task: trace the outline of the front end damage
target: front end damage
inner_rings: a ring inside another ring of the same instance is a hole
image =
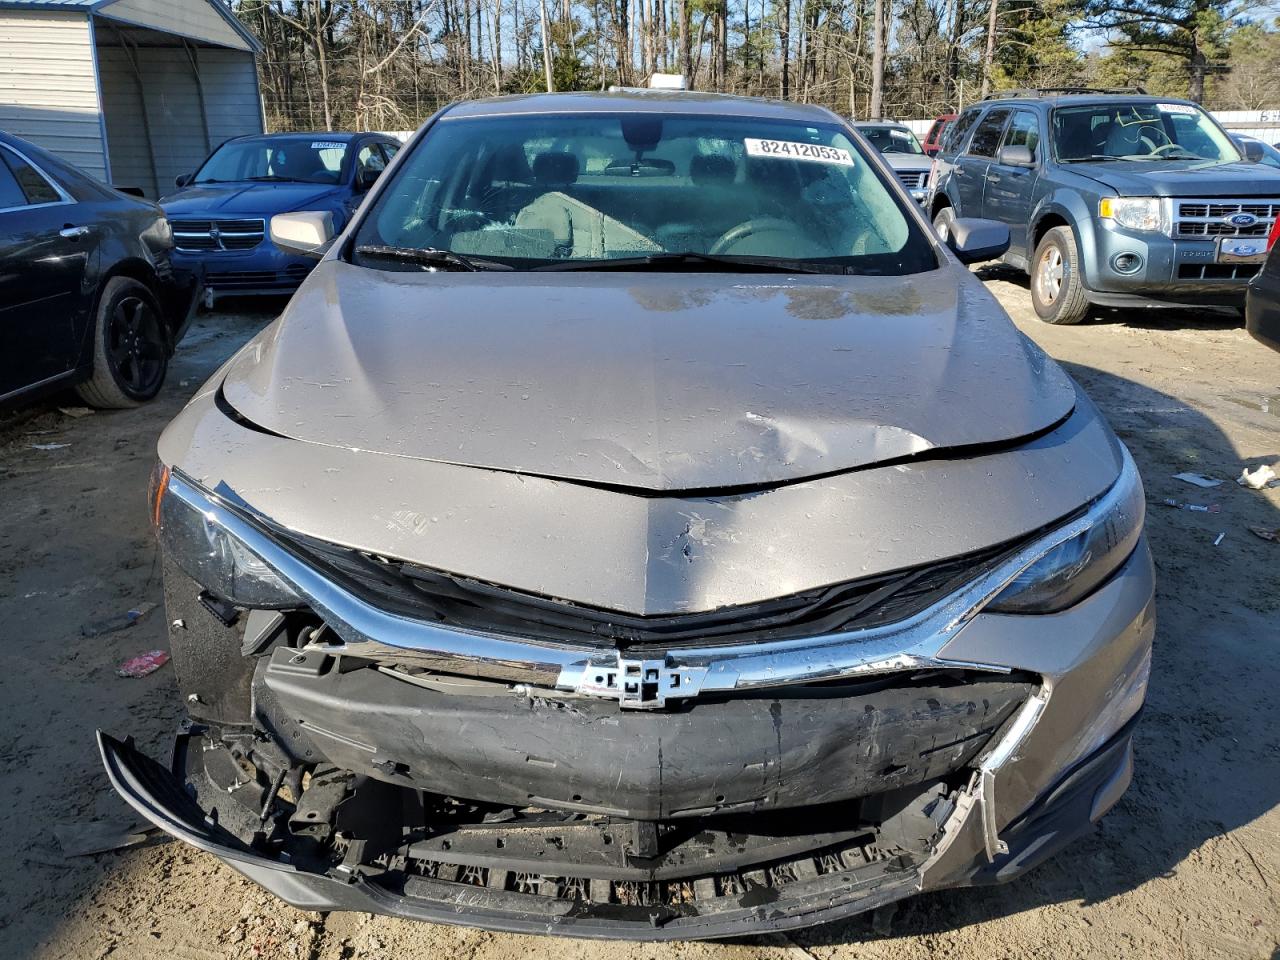
[[[1100,472],[1113,449],[1120,467],[1083,506],[1068,513],[1037,493],[1046,522],[986,545],[764,600],[633,615],[461,576],[398,559],[395,547],[357,549],[301,531],[265,484],[213,476],[197,462],[157,475],[155,497],[174,665],[189,714],[168,767],[103,733],[98,740],[112,785],[144,816],[302,908],[357,910],[513,931],[656,940],[726,937],[833,921],[927,889],[1012,879],[1088,829],[1123,793],[1132,771],[1131,731],[1144,697],[1154,628],[1152,563],[1141,533],[1141,486],[1128,454],[1108,444],[1087,411],[1012,457],[919,468],[913,476],[926,505],[933,476],[952,486],[970,463],[984,478],[1023,471],[1030,457],[1060,458],[1061,469]],[[991,612],[992,600],[1059,548],[1079,542],[1117,557],[1108,574],[1062,609],[1033,615]],[[854,523],[893,468],[811,486],[782,487],[771,502],[824,495]],[[194,402],[196,430],[239,431],[248,471],[289,440],[229,425],[208,394]],[[318,502],[354,502],[339,470],[317,468],[301,488]],[[524,494],[547,497],[553,482],[470,473]],[[587,491],[620,511],[642,497]],[[650,526],[666,500],[645,501]],[[975,516],[985,486],[971,485]],[[504,502],[481,491],[478,506]],[[367,509],[385,515],[369,489]],[[323,449],[324,464],[346,455]]]

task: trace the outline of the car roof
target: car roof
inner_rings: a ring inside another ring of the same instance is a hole
[[[844,121],[835,114],[823,107],[775,100],[699,92],[635,90],[635,89],[598,92],[575,92],[505,96],[457,103],[447,109],[446,118],[577,113],[662,113],[676,115],[721,115],[765,119],[779,119],[827,123]]]
[[[385,139],[394,139],[381,134],[366,132],[338,131],[295,131],[291,132],[254,134],[233,138],[235,142],[258,141],[306,140],[322,139],[335,142],[349,142],[358,138],[368,136],[379,136]]]
[[[1043,103],[1054,106],[1095,105],[1104,105],[1117,102],[1132,103],[1171,103],[1192,106],[1201,109],[1198,104],[1184,98],[1158,96],[1145,94],[1116,92],[1112,93],[1097,91],[1098,92],[1022,93],[1015,93],[1008,95],[995,95],[987,98],[978,105],[1036,104]]]

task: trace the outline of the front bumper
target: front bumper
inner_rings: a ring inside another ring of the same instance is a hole
[[[421,688],[370,669],[320,670],[298,651],[260,659],[248,676],[240,669],[242,634],[221,626],[230,647],[200,625],[211,617],[179,570],[165,569],[170,619],[185,626],[172,636],[180,688],[203,725],[182,736],[172,772],[106,735],[99,740],[111,782],[133,807],[165,831],[214,855],[303,910],[348,909],[507,931],[650,940],[716,938],[795,928],[840,919],[925,890],[1011,880],[1090,827],[1122,794],[1131,772],[1130,733],[1145,692],[1154,628],[1152,567],[1146,540],[1101,589],[1063,613],[1031,617],[979,614],[946,643],[943,657],[984,662],[1016,673],[958,671],[965,682],[949,687],[930,674],[913,682],[951,690],[949,702],[932,689],[913,699],[906,671],[859,689],[802,688],[703,701],[670,713],[633,711],[611,704],[462,686],[457,690]],[[335,834],[373,832],[331,852],[270,841],[262,787],[232,771],[230,781],[211,781],[219,750],[209,750],[209,729],[230,737],[249,727],[273,749],[295,752],[313,766],[312,785],[329,763],[348,772],[389,812],[406,811],[432,789],[481,795],[485,817],[470,824],[432,820],[426,833],[385,835],[356,815]],[[563,830],[628,831],[631,816],[658,817],[683,845],[659,863],[613,847],[560,845]],[[507,828],[517,803],[563,812],[554,834],[531,844]],[[246,725],[210,689],[234,699],[238,687],[254,712]]]
[[[284,253],[278,249],[267,239],[250,251],[193,251],[175,250],[172,257],[175,268],[187,271],[200,278],[205,305],[211,305],[217,298],[229,296],[274,296],[292,294],[314,267],[317,261]]]
[[[1179,239],[1155,233],[1137,233],[1108,227],[1099,223],[1093,230],[1094,252],[1085,259],[1087,295],[1091,302],[1101,306],[1122,307],[1203,305],[1237,307],[1243,305],[1248,282],[1261,269],[1259,264],[1232,264],[1216,262],[1217,247],[1213,240]],[[1129,273],[1117,268],[1117,257],[1137,257],[1140,265]]]

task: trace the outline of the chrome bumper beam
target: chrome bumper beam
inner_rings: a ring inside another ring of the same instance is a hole
[[[364,601],[289,552],[229,503],[174,471],[170,476],[163,503],[162,538],[169,527],[171,512],[184,506],[199,515],[206,525],[219,527],[270,568],[328,625],[338,642],[319,648],[333,655],[349,655],[386,663],[407,663],[442,672],[557,690],[563,694],[613,699],[626,708],[660,708],[669,701],[693,698],[705,693],[750,690],[928,668],[956,668],[1008,672],[1007,666],[944,660],[938,654],[972,618],[1017,575],[1055,547],[1098,524],[1137,479],[1136,467],[1126,450],[1120,477],[1084,514],[1055,529],[936,604],[911,618],[877,627],[788,640],[671,650],[661,657],[637,660],[596,648],[505,637],[448,627],[394,615]]]

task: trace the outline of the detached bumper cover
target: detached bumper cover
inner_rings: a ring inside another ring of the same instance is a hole
[[[339,869],[316,873],[254,852],[204,814],[176,776],[126,743],[99,732],[98,744],[112,785],[140,814],[171,835],[213,855],[299,909],[361,911],[430,922],[474,926],[505,932],[555,934],[588,938],[662,941],[722,938],[792,929],[840,920],[917,893],[922,887],[922,871],[912,868],[895,871],[892,864],[797,880],[781,888],[749,888],[736,897],[711,900],[712,912],[678,916],[665,907],[621,909],[616,905],[595,906],[583,901],[489,889],[466,883],[415,877],[388,882]],[[929,887],[998,883],[1021,875],[1084,833],[1118,799],[1132,776],[1132,723],[1060,781],[1004,832],[1010,851],[991,862],[979,858],[968,872]]]
[[[97,739],[111,784],[140,814],[171,835],[213,855],[284,900],[302,909],[362,911],[431,922],[477,926],[502,932],[560,934],[599,939],[681,940],[718,938],[803,927],[844,918],[909,895],[919,890],[916,871],[888,874],[882,869],[861,877],[850,871],[794,883],[783,898],[771,890],[750,890],[715,913],[697,916],[673,916],[664,908],[621,910],[615,905],[595,908],[585,903],[530,894],[491,890],[467,884],[411,877],[397,889],[353,873],[344,876],[315,873],[255,853],[207,817],[186,792],[177,777],[127,744],[100,732]]]

